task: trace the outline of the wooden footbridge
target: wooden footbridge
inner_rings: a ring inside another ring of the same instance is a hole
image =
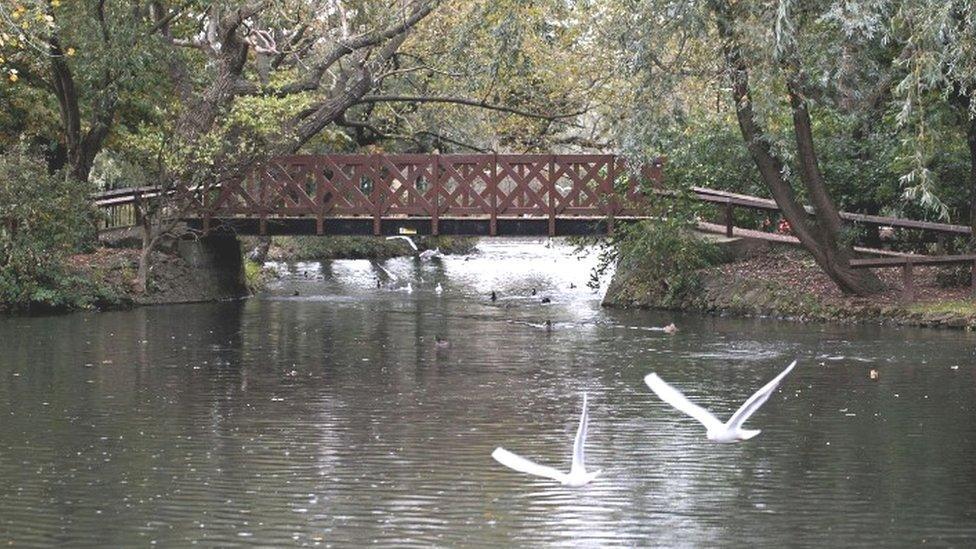
[[[612,232],[615,224],[649,218],[645,206],[650,199],[668,199],[669,193],[661,189],[662,161],[655,161],[633,174],[620,156],[589,154],[574,155],[512,154],[443,155],[420,154],[378,155],[300,155],[277,158],[254,167],[245,177],[210,185],[176,188],[169,192],[188,225],[204,233],[217,232],[268,235],[462,235],[466,236],[573,235],[598,235]],[[772,200],[693,186],[689,197],[717,206],[722,223],[700,222],[699,230],[796,244],[794,237],[735,227],[733,212],[736,208],[772,212],[780,210]],[[155,187],[110,190],[94,197],[95,204],[107,213],[106,229],[138,224],[138,203],[159,198],[163,191]],[[931,256],[858,248],[859,253],[889,258],[852,260],[852,268],[903,267],[906,292],[911,292],[913,266],[976,262],[976,254]],[[971,235],[970,227],[847,212],[839,213],[849,223],[915,230],[937,235],[939,239]],[[976,263],[972,276],[976,283]]]
[[[176,189],[174,193],[186,201],[185,222],[201,231],[232,231],[239,234],[378,235],[408,234],[484,236],[605,234],[613,230],[614,223],[644,218],[645,189],[661,181],[661,162],[655,162],[633,175],[622,158],[614,155],[524,155],[488,154],[470,155],[370,155],[303,155],[278,158],[254,167],[246,177],[206,187]],[[104,207],[125,204],[125,195],[102,197]],[[145,199],[153,189],[145,189],[139,199]]]

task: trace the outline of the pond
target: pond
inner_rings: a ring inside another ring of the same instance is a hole
[[[476,254],[425,261],[404,257],[379,264],[356,260],[278,265],[283,277],[265,294],[248,300],[48,317],[0,319],[0,544],[117,546],[155,543],[170,545],[622,546],[949,545],[972,545],[976,539],[975,335],[965,332],[726,319],[659,312],[602,310],[599,293],[586,287],[595,258],[577,258],[566,243],[501,239],[482,242]],[[706,441],[702,426],[659,400],[641,381],[652,370],[722,418],[795,358],[800,364],[747,426],[763,432],[748,442],[723,446]],[[504,468],[489,457],[497,445],[567,472],[583,391],[590,397],[587,465],[603,473],[587,487],[571,488]],[[680,329],[671,336],[657,328],[672,322]]]

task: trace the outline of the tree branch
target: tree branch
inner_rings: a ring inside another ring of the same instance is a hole
[[[480,100],[448,96],[419,96],[397,95],[367,95],[358,100],[357,103],[401,102],[410,103],[438,103],[457,104],[497,111],[504,112],[529,118],[550,121],[557,121],[575,117],[586,113],[586,110],[569,113],[553,114],[545,114],[523,110],[518,108],[495,104]]]

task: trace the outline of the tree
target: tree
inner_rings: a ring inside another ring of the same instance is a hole
[[[954,111],[955,126],[961,130],[967,145],[969,156],[968,190],[969,202],[968,221],[976,234],[976,7],[971,2],[955,1],[913,0],[899,3],[892,33],[903,49],[898,61],[904,68],[904,74],[895,89],[900,105],[897,122],[912,129],[911,150],[911,169],[905,176],[908,195],[947,217],[948,209],[937,191],[938,180],[930,166],[933,150],[943,145],[938,141],[940,105]]]
[[[128,111],[130,119],[139,118],[143,111],[138,102],[149,103],[162,90],[150,67],[154,53],[153,28],[139,5],[103,0],[95,2],[61,2],[57,0],[27,0],[15,5],[0,4],[0,69],[5,74],[10,85],[30,89],[41,113],[56,114],[56,120],[34,119],[20,125],[19,132],[30,141],[43,144],[51,171],[67,166],[68,174],[81,181],[87,181],[96,156],[103,149],[121,110]],[[23,93],[2,98],[12,108],[18,108],[18,99],[23,100]],[[55,107],[49,110],[43,107],[50,101]]]
[[[654,149],[660,128],[677,125],[700,109],[702,98],[688,98],[688,90],[728,90],[741,135],[764,183],[800,241],[821,268],[844,291],[862,296],[880,290],[880,281],[868,271],[855,271],[848,266],[853,252],[822,171],[813,132],[813,116],[818,104],[831,105],[839,95],[836,84],[825,78],[814,79],[812,75],[837,73],[837,51],[848,39],[836,18],[830,17],[830,2],[795,3],[783,0],[776,9],[763,2],[731,2],[724,0],[678,3],[665,1],[645,3],[637,16],[643,21],[639,31],[626,30],[614,36],[619,43],[638,42],[622,59],[638,77],[635,104],[625,137],[633,153],[646,154]],[[804,197],[812,204],[816,216],[810,217],[799,198]]]

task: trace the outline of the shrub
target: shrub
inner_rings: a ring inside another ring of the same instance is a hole
[[[717,256],[716,246],[694,233],[687,225],[666,221],[652,220],[632,224],[618,230],[611,240],[620,260],[619,268],[626,270],[643,283],[650,293],[658,295],[662,304],[675,305],[701,288],[701,281],[697,271],[715,263]]]
[[[25,310],[89,307],[99,292],[85,279],[71,272],[67,265],[69,255],[78,251],[88,242],[94,230],[94,213],[88,199],[89,189],[87,184],[72,180],[59,173],[49,174],[42,159],[32,156],[21,146],[0,155],[0,309]]]

